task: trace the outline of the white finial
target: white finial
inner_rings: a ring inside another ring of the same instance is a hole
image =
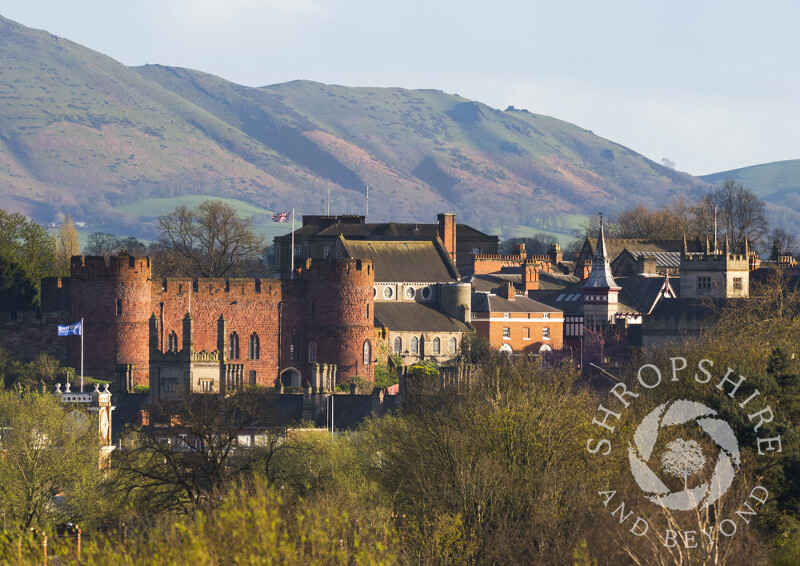
[[[65,385],[65,391],[66,393],[70,393],[71,391],[70,387],[71,387],[69,382],[67,381]]]
[[[61,385],[60,383],[56,383],[56,393],[61,393]]]
[[[96,383],[94,385],[94,392],[99,392],[99,385],[100,384]]]

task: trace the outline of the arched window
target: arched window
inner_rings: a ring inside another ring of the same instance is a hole
[[[394,340],[394,354],[399,356],[402,352],[402,338],[398,336]]]
[[[254,332],[250,335],[249,342],[249,352],[248,356],[251,360],[255,359],[259,359],[260,355],[260,344],[258,334]]]
[[[290,361],[298,361],[300,352],[300,338],[298,334],[294,333],[291,338],[289,355]]]
[[[177,335],[175,331],[171,331],[168,337],[167,352],[177,353],[178,349],[178,342]]]
[[[457,340],[455,337],[451,337],[449,341],[449,354],[455,354],[457,350]]]
[[[230,335],[229,339],[228,358],[234,360],[239,358],[239,340],[238,335],[235,331]]]
[[[317,343],[315,340],[311,340],[308,345],[308,362],[313,363],[317,361]]]
[[[412,354],[418,354],[419,352],[419,341],[417,337],[416,336],[411,338],[411,348],[410,350]]]
[[[433,354],[440,354],[441,346],[440,338],[436,337],[433,341]]]
[[[363,347],[363,361],[364,365],[369,365],[371,362],[371,346],[369,340],[365,340]]]

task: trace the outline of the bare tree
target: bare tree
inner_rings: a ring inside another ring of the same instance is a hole
[[[199,277],[234,277],[246,274],[259,264],[259,258],[265,246],[264,240],[255,234],[251,220],[240,218],[235,209],[221,202],[213,200],[206,200],[195,209],[188,209],[184,205],[159,219],[160,237],[163,246],[189,261]]]
[[[134,255],[144,255],[146,252],[146,246],[134,237],[120,237],[116,235],[102,232],[95,232],[89,236],[88,242],[84,252],[88,255],[100,255],[106,257],[120,253],[122,251],[126,251]]]
[[[745,239],[753,246],[763,246],[769,231],[769,223],[766,216],[765,203],[740,183],[731,179],[727,179],[718,187],[704,197],[698,206],[695,214],[700,228],[707,234],[713,234],[714,216],[715,206],[717,211],[717,224],[719,233],[723,236],[727,236],[730,244],[735,249],[740,249],[744,247]]]

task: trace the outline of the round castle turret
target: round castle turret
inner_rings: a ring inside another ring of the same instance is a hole
[[[134,383],[146,383],[149,367],[148,339],[149,335],[148,319],[151,314],[151,263],[149,257],[134,257],[124,252],[107,260],[100,256],[74,256],[71,261],[71,293],[72,315],[76,320],[84,318],[84,360],[85,374],[102,379],[113,380],[120,370],[127,372]],[[80,337],[71,337],[70,362],[73,367],[80,368]]]
[[[374,381],[375,340],[373,299],[374,283],[374,268],[371,260],[349,259],[309,261],[301,273],[301,279],[288,282],[288,292],[285,296],[282,368],[294,367],[301,372],[303,381],[307,382],[311,374],[312,363],[309,359],[309,344],[316,343],[316,363],[337,364],[337,383],[346,382],[357,376]],[[294,334],[299,342],[299,351],[292,353],[293,347],[292,342]],[[368,349],[365,356],[365,342]]]

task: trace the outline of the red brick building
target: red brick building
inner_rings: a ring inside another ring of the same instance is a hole
[[[471,322],[479,336],[487,338],[493,348],[510,353],[525,353],[537,355],[563,347],[563,329],[564,321],[563,312],[533,300],[523,295],[517,295],[513,283],[504,283],[496,293],[472,293]]]
[[[111,380],[129,390],[134,384],[150,384],[152,392],[181,393],[238,389],[248,384],[301,386],[312,382],[324,370],[332,385],[357,377],[373,380],[375,355],[373,315],[374,270],[371,260],[349,259],[306,261],[294,280],[256,279],[152,279],[150,259],[122,254],[110,258],[73,256],[70,277],[44,279],[42,286],[42,313],[40,317],[22,313],[1,318],[0,340],[15,355],[26,358],[47,350],[73,367],[80,367],[81,337],[56,337],[56,325],[84,319],[85,373],[96,378]],[[27,337],[23,342],[13,337],[19,334]],[[203,380],[193,375],[195,365]],[[218,376],[208,385],[209,375]],[[163,371],[164,385],[158,380]]]

